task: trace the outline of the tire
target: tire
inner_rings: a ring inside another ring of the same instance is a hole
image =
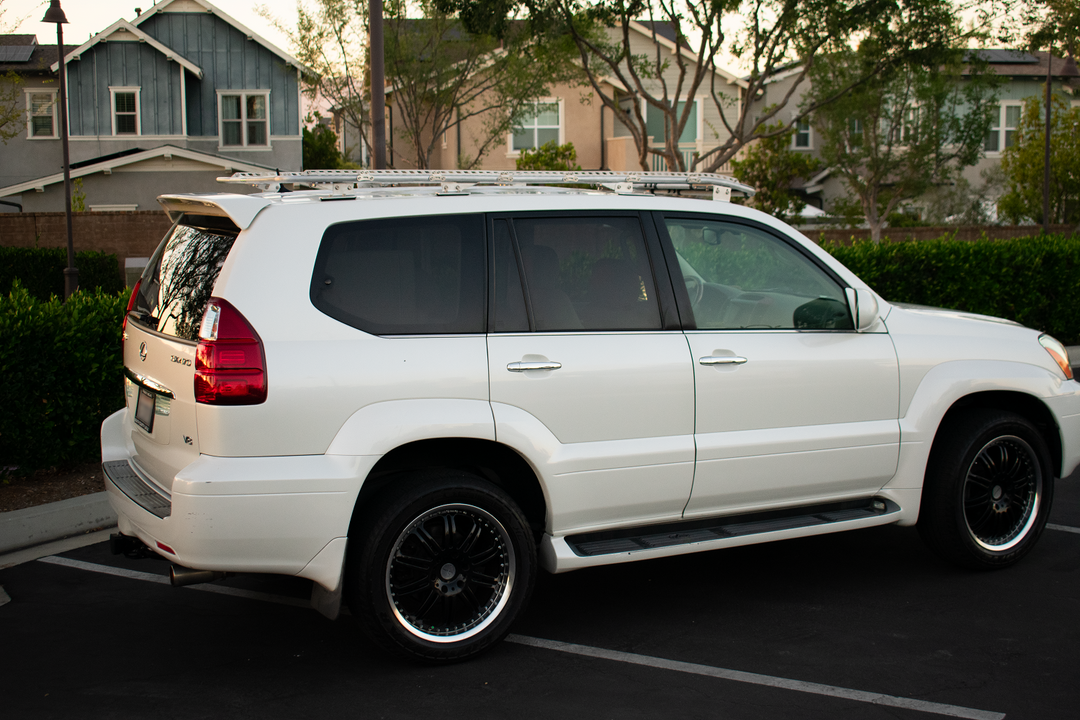
[[[947,560],[964,567],[975,569],[1003,568],[1013,564],[1030,551],[1040,537],[1049,514],[1053,495],[1054,476],[1046,443],[1033,425],[1019,415],[996,410],[971,410],[950,419],[948,426],[941,429],[932,449],[925,477],[918,528],[926,543]]]
[[[454,662],[475,656],[502,640],[527,604],[536,576],[536,547],[527,522],[513,500],[499,488],[468,473],[449,471],[405,474],[381,497],[371,512],[360,514],[351,531],[346,571],[346,589],[349,606],[367,635],[379,646],[400,657],[430,663]]]

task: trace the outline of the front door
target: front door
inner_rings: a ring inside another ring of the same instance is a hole
[[[695,375],[697,398],[695,433],[697,453],[695,484],[685,517],[745,512],[799,504],[848,499],[872,494],[896,474],[899,446],[897,358],[890,338],[879,322],[877,332],[857,333],[854,328],[841,281],[793,241],[762,225],[710,218],[666,215],[661,224],[677,255],[696,329],[687,331]]]

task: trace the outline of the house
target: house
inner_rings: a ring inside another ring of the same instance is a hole
[[[81,180],[80,195],[87,210],[157,210],[156,196],[168,192],[211,192],[221,190],[214,178],[237,171],[254,172],[302,169],[301,81],[305,68],[292,56],[271,44],[205,0],[163,0],[130,21],[120,19],[78,47],[65,46],[63,62],[66,73],[72,179]],[[60,60],[55,46],[39,46],[32,36],[4,36],[0,46],[19,48],[0,53],[0,74],[11,69],[22,79],[26,130],[0,148],[0,208],[26,212],[63,211],[64,196],[58,102]]]
[[[478,168],[490,170],[514,169],[522,151],[538,147],[552,140],[560,144],[573,143],[579,164],[584,169],[640,170],[635,144],[628,129],[622,126],[589,86],[559,83],[552,86],[548,95],[533,102],[533,109],[519,127],[505,135],[505,139],[484,156]],[[695,153],[702,153],[722,143],[728,136],[709,94],[710,78],[706,78],[693,101],[692,116],[678,142],[688,168]],[[486,119],[481,115],[453,127],[439,139],[429,163],[430,168],[457,168],[459,157],[475,155]],[[667,56],[681,52],[691,63],[696,57],[691,49],[676,44],[674,30],[664,22],[631,21],[629,25],[632,52],[654,58],[658,49]],[[653,147],[664,145],[664,117],[612,76],[601,80],[602,92],[624,103],[641,102]],[[388,163],[402,170],[416,166],[406,143],[394,127],[394,118],[400,116],[393,82],[386,86]],[[347,160],[366,166],[368,159],[356,129],[347,123],[341,113],[331,110],[334,126]],[[715,85],[718,90],[741,101],[746,83],[724,69],[716,69]],[[673,88],[677,67],[672,61],[665,71],[665,77]],[[662,157],[651,156],[651,170],[667,169]],[[653,79],[649,90],[660,94],[659,80]],[[621,38],[621,28],[610,28],[613,39]],[[726,165],[719,172],[731,172]]]
[[[1002,49],[974,49],[988,64],[989,70],[1007,79],[997,93],[998,101],[993,120],[984,142],[983,154],[978,163],[962,170],[962,177],[974,188],[981,187],[1000,165],[1003,151],[1013,144],[1014,135],[1019,123],[1025,98],[1042,97],[1045,90],[1048,57],[1051,61],[1052,93],[1065,98],[1072,107],[1080,106],[1080,75],[1072,59],[1052,57],[1046,52],[1029,53]],[[827,168],[814,177],[806,179],[800,187],[808,204],[818,208],[829,208],[833,201],[848,194],[843,183]],[[765,90],[755,101],[756,106],[762,108],[778,103],[789,92],[802,70],[801,66],[795,66],[776,74],[767,85]],[[818,155],[818,140],[810,118],[797,122],[791,145],[793,151]],[[809,89],[811,83],[807,79],[796,92],[792,100],[781,109],[777,119],[789,122],[798,115],[801,99]]]

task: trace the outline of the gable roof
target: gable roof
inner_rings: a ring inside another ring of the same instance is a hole
[[[675,35],[674,30],[669,24],[662,22],[654,22],[631,20],[628,27],[651,40],[655,39],[658,44],[669,49],[673,54],[677,50],[690,59],[697,60],[697,54],[691,49],[685,45],[677,45],[674,39]],[[746,81],[736,76],[721,66],[712,64],[714,71],[729,83],[743,88],[747,87]]]
[[[203,76],[202,69],[127,21],[122,18],[102,32],[98,33],[85,43],[66,54],[64,60],[66,64],[76,59],[99,43],[106,42],[113,38],[131,40],[124,35],[132,35],[137,41],[146,43],[163,54],[169,60],[175,61],[201,80]],[[55,72],[59,69],[59,61],[52,63],[51,69]]]
[[[237,171],[244,172],[263,173],[276,169],[217,155],[195,151],[171,145],[163,145],[146,150],[134,150],[115,153],[72,165],[70,174],[73,179],[140,163],[158,158],[171,159],[175,158],[204,164],[208,166],[207,170],[218,168],[227,172]],[[63,171],[6,187],[0,189],[0,197],[4,197],[41,189],[45,186],[64,182]]]
[[[170,12],[194,12],[201,8],[205,12],[216,16],[243,34],[249,39],[258,43],[276,55],[288,64],[307,73],[312,73],[310,69],[294,57],[259,35],[206,0],[162,0],[133,20],[136,27],[159,13]]]

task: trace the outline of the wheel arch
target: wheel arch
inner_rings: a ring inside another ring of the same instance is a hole
[[[353,521],[368,507],[379,502],[379,496],[394,483],[407,482],[409,473],[442,469],[468,472],[498,486],[512,498],[525,516],[537,539],[545,528],[548,503],[538,476],[526,460],[512,448],[494,441],[474,438],[460,437],[456,438],[431,438],[405,443],[385,453],[370,471],[362,486],[354,508]]]
[[[1036,397],[1022,392],[1001,390],[978,392],[961,397],[953,403],[942,418],[935,433],[934,443],[940,438],[943,428],[948,427],[950,420],[959,414],[972,409],[998,410],[1011,412],[1022,417],[1034,425],[1042,437],[1050,453],[1052,465],[1058,477],[1062,473],[1063,451],[1059,428],[1050,409]]]

